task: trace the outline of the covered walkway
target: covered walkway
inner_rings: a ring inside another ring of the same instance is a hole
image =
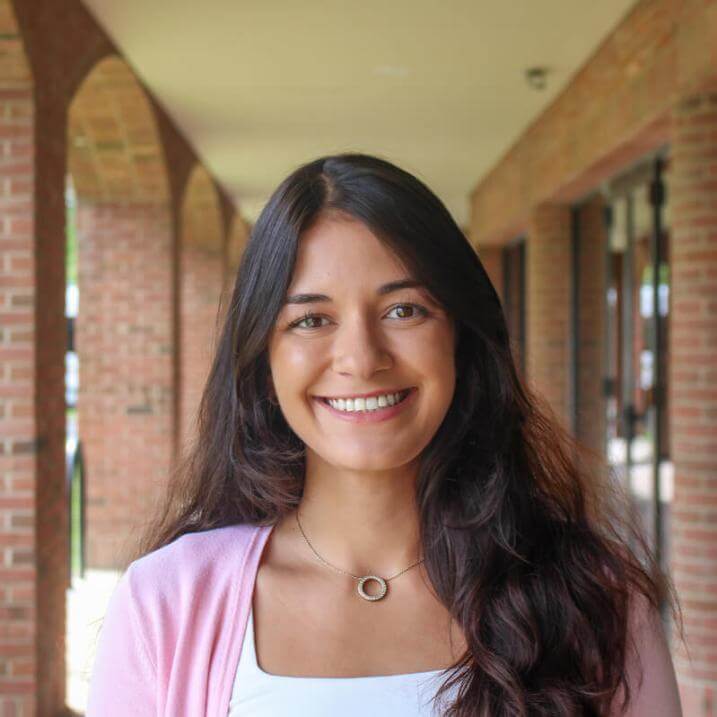
[[[717,716],[717,265],[717,0],[654,0],[536,4],[458,3],[430,9],[401,1],[374,11],[307,2],[302,12],[265,3],[215,16],[175,0],[174,13],[133,0],[0,0],[0,716],[54,716],[82,710],[86,636],[68,644],[67,635],[92,634],[93,611],[105,599],[173,465],[190,435],[218,324],[251,227],[273,186],[298,163],[329,152],[352,150],[381,154],[414,172],[437,190],[475,247],[501,295],[523,372],[582,442],[605,457],[626,487],[682,602],[687,646],[673,643],[685,717]]]

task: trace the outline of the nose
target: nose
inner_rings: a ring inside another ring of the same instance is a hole
[[[390,368],[393,362],[382,332],[363,317],[357,316],[344,321],[334,333],[333,349],[333,368],[337,373],[354,376],[363,380],[370,379],[377,371]]]

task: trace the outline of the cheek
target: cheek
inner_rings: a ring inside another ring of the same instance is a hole
[[[422,364],[421,368],[425,375],[430,376],[431,382],[434,388],[434,395],[439,396],[443,402],[449,404],[453,397],[455,390],[456,373],[455,364],[455,358],[453,346],[453,336],[444,334],[433,341],[425,350],[422,355]]]
[[[437,388],[437,392],[446,400],[450,401],[453,395],[455,388],[455,368],[453,356],[443,353],[435,356],[430,368],[430,373]]]
[[[446,327],[440,326],[435,330],[422,335],[412,342],[402,347],[401,354],[418,370],[439,380],[443,378],[449,380],[455,371],[455,359],[454,336]]]
[[[287,344],[275,349],[271,356],[270,362],[277,392],[281,393],[285,386],[287,394],[294,393],[297,389],[301,390],[305,388],[304,384],[312,380],[317,371],[320,364],[320,353],[308,346],[299,346]]]

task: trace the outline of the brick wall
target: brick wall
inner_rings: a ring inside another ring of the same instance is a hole
[[[511,245],[502,248],[502,266],[503,272],[501,296],[509,332],[512,353],[517,370],[522,377],[525,373],[525,348],[526,318],[525,303],[526,243],[523,238]]]
[[[578,333],[578,385],[576,434],[583,444],[600,454],[604,451],[606,410],[603,388],[604,369],[605,293],[607,235],[604,217],[604,200],[598,195],[593,197],[580,208],[579,219],[579,228]]]
[[[673,163],[671,180],[673,237],[672,241],[670,367],[672,435],[671,447],[675,470],[673,526],[672,570],[685,612],[685,630],[691,658],[690,663],[681,646],[676,657],[686,716],[713,717],[717,712],[717,516],[717,301],[717,90],[685,95],[676,105],[674,111]]]
[[[195,434],[196,413],[207,377],[217,338],[218,307],[225,274],[224,262],[225,246],[224,234],[217,193],[210,175],[199,166],[191,175],[182,207],[181,218],[179,317],[179,396],[180,408],[179,445],[184,446]]]
[[[33,203],[33,109],[31,79],[16,25],[7,2],[0,0],[0,714],[32,714],[36,706],[36,598],[35,479],[37,468],[36,445],[38,434],[34,402],[35,330],[35,273]]]
[[[527,236],[526,281],[526,337],[527,379],[546,399],[558,416],[569,426],[570,335],[571,247],[571,217],[569,208],[558,205],[542,205],[534,210],[531,216]]]
[[[173,443],[172,240],[169,208],[164,204],[104,203],[81,203],[78,210],[80,307],[76,324],[76,341],[80,370],[80,387],[78,401],[79,436],[83,443],[87,483],[87,559],[90,567],[117,568],[124,565],[132,540],[166,482]]]

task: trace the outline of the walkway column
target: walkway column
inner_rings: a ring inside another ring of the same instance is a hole
[[[565,425],[569,427],[570,389],[570,321],[571,261],[571,212],[568,206],[545,204],[534,209],[530,217],[527,240],[526,297],[526,329],[527,377],[533,387],[544,396],[559,418],[563,419]]]
[[[599,454],[604,454],[606,419],[604,388],[605,294],[607,235],[604,214],[604,200],[597,195],[581,206],[579,222],[578,276],[578,309],[577,398],[577,416],[576,435],[582,443]]]
[[[57,333],[56,312],[44,321],[37,310],[39,272],[47,276],[48,264],[36,251],[35,230],[35,164],[34,107],[32,81],[15,21],[6,2],[0,2],[0,539],[0,715],[30,715],[36,713],[43,665],[38,662],[38,645],[48,646],[38,636],[39,632],[52,640],[58,633],[58,623],[49,619],[42,631],[37,625],[45,603],[41,591],[49,586],[39,575],[41,567],[36,526],[38,519],[38,468],[50,442],[57,449],[59,433],[54,429],[62,415],[59,409],[60,388],[56,375],[46,394],[41,393],[42,379],[47,376],[47,356],[54,350],[40,339],[43,328],[52,330],[51,340],[63,340]],[[44,415],[37,408],[44,403]]]
[[[677,645],[675,662],[682,695],[684,715],[699,717],[717,714],[717,528],[717,324],[717,91],[705,92],[681,98],[674,109],[671,176],[672,204],[671,328],[669,341],[671,401],[670,417],[675,478],[673,530],[672,571],[681,600],[690,662],[682,646]]]

